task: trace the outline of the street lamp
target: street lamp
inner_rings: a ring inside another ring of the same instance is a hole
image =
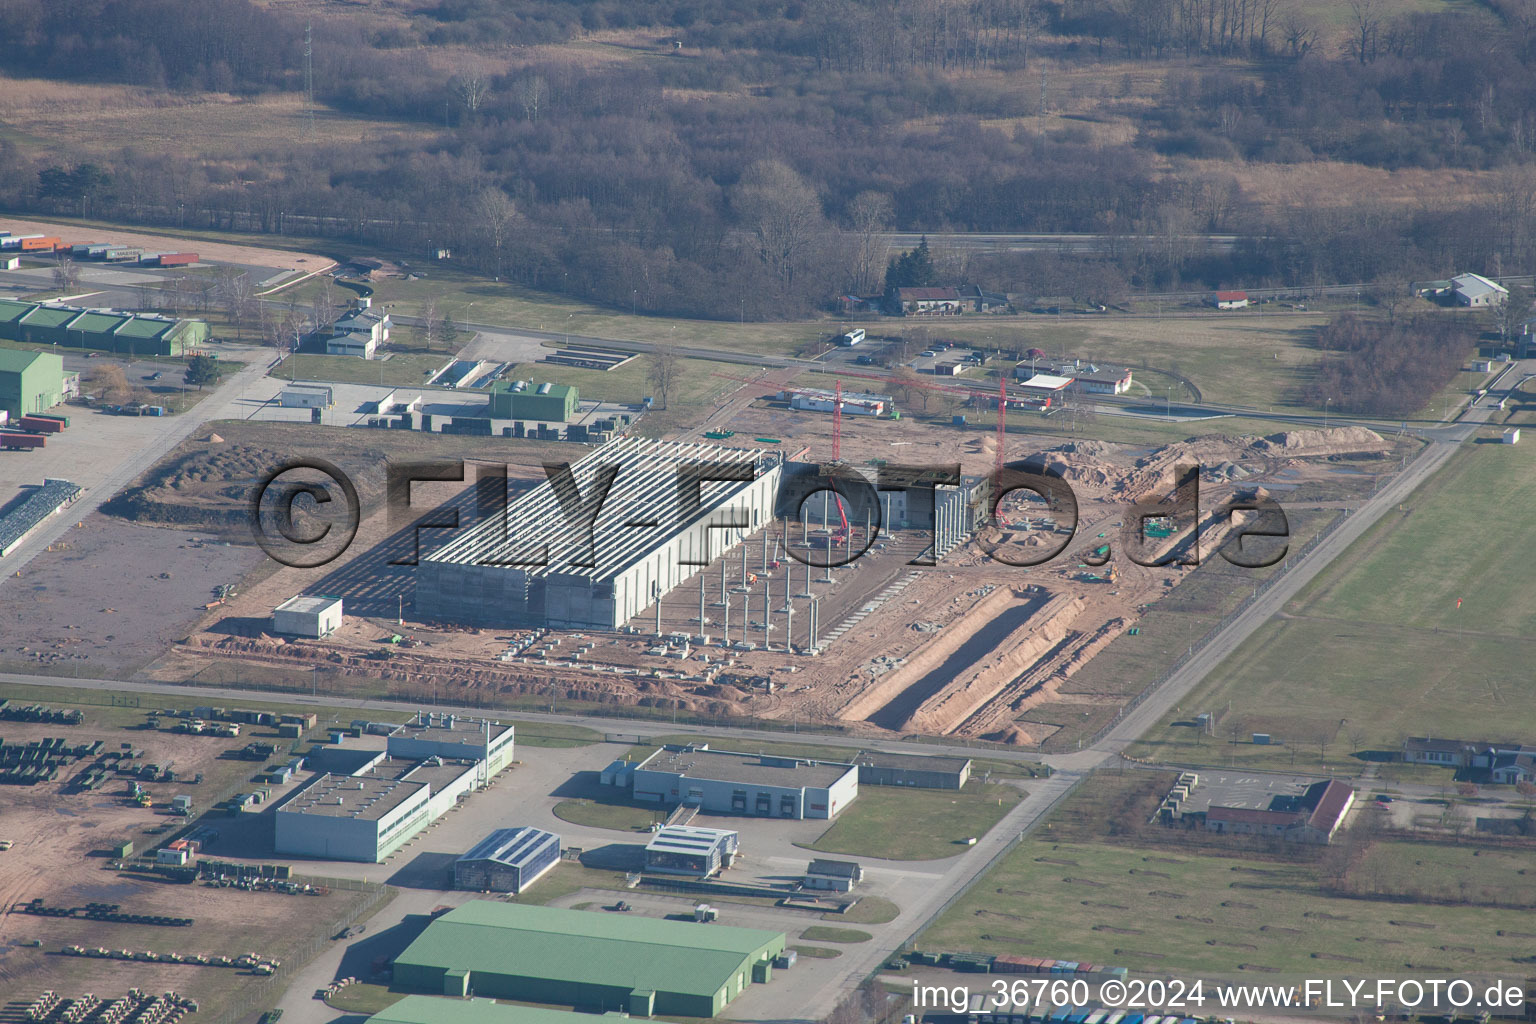
[[[1331,403],[1331,397],[1325,397],[1325,410],[1324,423],[1325,431],[1328,427],[1328,418],[1329,406]]]
[[[1166,389],[1167,395],[1166,409],[1165,414],[1167,418],[1171,419],[1171,393],[1173,386],[1169,385]]]

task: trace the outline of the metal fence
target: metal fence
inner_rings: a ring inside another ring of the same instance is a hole
[[[219,1016],[202,1024],[237,1024],[254,1018],[276,1003],[292,984],[294,975],[324,950],[333,944],[332,936],[348,927],[393,895],[389,887],[373,883],[357,883],[353,880],[324,879],[324,884],[348,888],[359,888],[370,886],[369,895],[345,914],[332,921],[322,934],[315,936],[294,950],[290,950],[279,968],[274,973],[240,994],[240,1002]]]

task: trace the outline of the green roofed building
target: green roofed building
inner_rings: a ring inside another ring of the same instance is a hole
[[[561,1010],[497,1003],[488,999],[450,999],[413,995],[404,998],[369,1019],[368,1024],[595,1024],[594,1015]]]
[[[491,418],[566,423],[575,416],[579,407],[578,389],[573,386],[547,383],[516,392],[510,383],[503,381],[494,385],[490,394],[489,413]]]
[[[63,401],[63,375],[62,358],[54,353],[4,348],[0,348],[0,408],[10,413],[12,417],[44,412]]]
[[[177,320],[153,315],[85,310],[78,307],[0,300],[0,338],[23,342],[100,350],[128,355],[180,356],[202,344],[209,336],[208,325],[203,321]]]
[[[394,962],[394,981],[397,988],[455,996],[475,995],[630,1013],[635,1016],[670,1015],[714,1017],[750,983],[770,979],[773,959],[785,949],[785,934],[770,931],[477,900],[439,917]]]

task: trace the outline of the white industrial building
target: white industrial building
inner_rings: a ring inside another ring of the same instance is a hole
[[[1475,308],[1497,305],[1507,301],[1509,294],[1507,289],[1495,282],[1478,274],[1466,273],[1455,277],[1450,280],[1452,298],[1458,305]]]
[[[319,384],[293,384],[284,388],[280,394],[280,405],[285,408],[299,408],[322,409],[331,407],[334,403],[333,391],[331,387]]]
[[[389,735],[384,751],[368,752],[342,772],[321,771],[283,800],[274,811],[275,850],[279,854],[379,863],[476,789],[482,788],[514,758],[514,727],[494,722],[443,715],[419,715],[415,721]]]
[[[295,596],[277,607],[272,615],[272,629],[274,633],[312,638],[324,638],[339,629],[343,622],[343,600],[338,597],[315,596],[311,597]]]
[[[461,890],[519,893],[556,866],[560,859],[560,837],[554,833],[526,826],[496,830],[456,860],[453,865],[454,887]]]
[[[592,496],[600,474],[615,472],[611,487],[589,531],[568,517],[553,484],[546,479],[511,502],[504,513],[477,523],[419,559],[414,607],[423,618],[497,627],[536,625],[614,631],[772,519],[783,457],[766,451],[622,437],[603,446],[570,467],[580,496]],[[701,463],[743,474],[751,479],[701,482],[698,507],[687,507],[680,498],[679,477]]]
[[[835,390],[815,389],[797,389],[793,390],[781,390],[778,394],[779,400],[788,402],[793,409],[804,411],[832,412],[836,405],[838,397]],[[844,391],[841,397],[843,413],[854,415],[881,416],[894,407],[892,397],[885,395]]]
[[[515,730],[513,726],[489,720],[467,718],[445,713],[419,712],[416,717],[388,736],[388,754],[395,758],[421,760],[435,757],[448,760],[486,761],[490,775],[495,775],[513,760]]]
[[[708,878],[733,865],[739,846],[738,832],[690,825],[670,825],[661,828],[647,845],[644,852],[644,868],[647,872],[682,875],[699,878]]]
[[[801,819],[830,819],[855,799],[858,792],[858,769],[854,764],[709,750],[707,746],[690,745],[660,749],[636,767],[631,775],[633,799],[665,805],[686,805],[711,813]]]

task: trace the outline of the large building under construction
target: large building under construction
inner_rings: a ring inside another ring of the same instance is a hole
[[[563,493],[547,479],[512,501],[503,512],[482,520],[419,560],[415,610],[423,618],[494,627],[529,626],[615,630],[773,518],[783,458],[775,452],[621,437],[571,465],[577,493]],[[611,484],[588,530],[579,509],[599,493],[611,473]],[[689,475],[739,477],[725,480],[699,479],[695,493]]]

